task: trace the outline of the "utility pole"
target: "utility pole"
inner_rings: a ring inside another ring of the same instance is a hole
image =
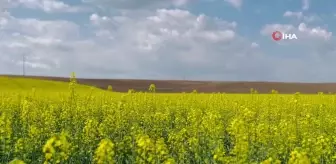
[[[24,77],[25,75],[25,54],[23,54],[22,57],[22,71]]]

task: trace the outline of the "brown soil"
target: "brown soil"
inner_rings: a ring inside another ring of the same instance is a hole
[[[239,93],[249,93],[251,88],[257,89],[259,93],[269,93],[273,88],[281,93],[293,93],[297,92],[304,93],[315,93],[319,92],[330,93],[336,93],[336,83],[295,83],[273,82],[222,82],[200,81],[193,81],[171,80],[141,80],[109,79],[77,79],[78,83],[93,86],[104,89],[107,89],[108,85],[112,86],[114,91],[123,92],[127,92],[129,88],[138,91],[147,91],[150,84],[155,84],[157,92],[169,93],[180,92],[190,92],[195,89],[199,92],[209,93],[210,92]],[[61,81],[69,82],[69,78],[53,77],[30,76],[24,76],[28,78]]]

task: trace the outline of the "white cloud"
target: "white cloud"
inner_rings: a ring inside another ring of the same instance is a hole
[[[309,0],[302,0],[302,9],[304,10],[308,10],[310,6],[310,4]]]
[[[300,24],[296,26],[289,24],[271,24],[267,25],[261,30],[261,34],[270,38],[271,41],[271,36],[272,32],[277,30],[282,32],[295,34],[298,36],[298,40],[290,40],[286,41],[274,42],[275,46],[268,52],[274,55],[274,59],[270,59],[275,61],[273,68],[274,74],[280,79],[290,79],[290,81],[311,81],[309,82],[328,81],[335,80],[335,78],[329,76],[333,71],[329,68],[333,68],[333,61],[336,60],[335,55],[336,49],[334,48],[336,44],[331,32],[321,27],[317,26],[316,27],[310,26],[304,23],[300,23]]]
[[[153,9],[166,7],[173,6],[183,6],[191,1],[189,0],[143,0],[139,1],[129,0],[108,0],[110,1],[102,0],[81,0],[84,2],[93,5],[97,6],[104,9],[130,9],[134,10],[143,9]]]
[[[195,65],[199,65],[199,67],[205,67],[218,55],[215,49],[223,49],[225,53],[226,51],[231,51],[227,44],[238,44],[238,40],[236,40],[236,35],[234,29],[237,23],[223,21],[210,18],[203,15],[196,16],[185,10],[175,10],[159,9],[155,14],[137,20],[130,18],[111,17],[109,18],[95,14],[90,17],[93,25],[96,25],[98,31],[102,30],[114,36],[120,47],[125,46],[124,48],[141,56],[133,57],[143,61],[141,62],[149,63],[141,66],[144,63],[138,63],[139,67],[147,67],[148,64],[152,66],[159,63],[159,61],[165,61],[165,63],[160,63],[156,69],[160,69],[160,67],[166,67],[161,69],[173,69],[188,67],[194,67]],[[131,43],[133,48],[127,47]],[[157,72],[153,70],[148,70],[148,72]],[[235,56],[232,52],[229,54]],[[205,53],[208,49],[209,52]],[[106,37],[101,39],[107,39]]]
[[[272,36],[270,35],[275,31],[280,31],[284,33],[291,32],[289,31],[293,31],[297,28],[290,24],[266,24],[261,31],[261,34],[266,35]]]
[[[327,31],[327,30],[320,27],[309,28],[305,23],[300,23],[298,27],[298,30],[303,33],[308,34],[304,36],[309,36],[320,37],[326,39],[330,39],[332,35],[332,32]]]
[[[0,45],[0,50],[2,53],[2,60],[0,59],[1,64],[7,66],[1,71],[9,71],[8,73],[17,73],[19,67],[18,65],[21,61],[21,55],[27,55],[27,67],[31,67],[33,70],[41,70],[53,68],[56,68],[58,59],[67,60],[72,57],[67,54],[58,54],[63,45],[64,41],[70,42],[78,39],[76,38],[79,28],[76,24],[62,20],[48,21],[43,21],[36,19],[19,19],[9,15],[2,19],[5,19],[7,23],[0,26],[0,32],[1,36]]]
[[[303,17],[303,13],[302,12],[298,12],[286,11],[283,16],[288,17],[294,17],[299,19]]]
[[[29,36],[37,38],[37,37],[41,37],[57,39],[59,38],[62,39],[67,39],[71,36],[72,37],[78,36],[78,31],[80,27],[74,23],[63,20],[43,21],[42,21],[38,19],[31,18],[23,19],[18,19],[9,15],[7,17],[3,18],[7,23],[2,26],[1,27],[2,31],[16,31],[16,33],[18,33],[22,36]]]
[[[321,21],[322,20],[319,16],[315,15],[310,15],[308,16],[304,16],[303,20],[306,22],[310,23],[311,22]]]
[[[252,48],[258,48],[259,46],[259,44],[255,42],[252,42],[251,45]]]
[[[61,12],[77,12],[86,10],[86,9],[81,7],[71,6],[67,4],[62,1],[56,0],[11,0],[10,2],[10,6],[13,7],[21,6],[24,7],[32,9],[38,9],[43,10],[43,11],[48,13]]]
[[[27,54],[27,62],[36,64],[27,65],[28,73],[61,75],[66,76],[72,71],[76,71],[79,75],[93,77],[136,78],[179,78],[186,75],[189,79],[203,78],[222,79],[240,79],[239,74],[243,73],[245,69],[251,71],[245,78],[253,78],[258,76],[260,68],[248,63],[252,58],[256,62],[262,62],[260,57],[253,50],[249,41],[236,34],[236,23],[213,18],[202,15],[195,15],[185,10],[174,9],[176,10],[160,9],[154,13],[140,18],[134,18],[127,15],[121,16],[104,16],[97,14],[92,14],[89,18],[93,28],[92,34],[101,34],[96,36],[88,34],[90,38],[84,38],[79,35],[80,27],[74,23],[60,20],[50,21],[44,21],[36,19],[19,19],[9,16],[7,19],[9,23],[2,27],[8,31],[0,42],[0,50],[6,54],[11,54],[0,61],[4,65],[12,65],[4,70],[20,73],[20,68],[17,64],[21,59],[22,54]],[[9,31],[16,31],[15,38]],[[244,67],[240,67],[240,63],[244,63]]]
[[[234,7],[237,8],[240,8],[242,6],[243,2],[243,0],[224,0],[229,3]]]
[[[6,10],[9,6],[9,2],[6,0],[1,0],[0,3],[0,15],[1,17],[1,13],[5,12]]]
[[[295,12],[291,11],[287,11],[282,15],[285,17],[291,17],[295,18],[300,21],[308,22],[309,23],[319,21],[321,21],[321,18],[317,15],[304,15],[303,12]]]
[[[309,28],[305,23],[301,23],[296,27],[290,24],[271,24],[265,25],[261,31],[261,35],[262,34],[266,36],[271,36],[271,34],[275,31],[279,31],[285,33],[292,33],[297,35],[297,36],[302,39],[300,41],[308,39],[306,38],[313,39],[322,39],[326,40],[331,38],[332,34],[332,32],[330,32],[327,30],[323,28],[318,26]],[[303,43],[305,42],[300,42]]]
[[[30,62],[25,61],[24,64],[25,67],[30,67],[34,69],[40,69],[49,70],[51,69],[50,66],[49,66],[45,64]],[[16,65],[21,66],[23,65],[23,62],[21,61],[19,62],[17,62]]]
[[[123,78],[180,79],[184,77],[188,79],[217,80],[293,80],[321,80],[330,75],[327,68],[333,64],[335,51],[332,33],[326,29],[318,26],[307,25],[306,15],[289,11],[283,15],[298,18],[297,22],[305,22],[297,25],[289,24],[268,24],[261,30],[262,34],[270,38],[273,31],[277,30],[290,33],[297,33],[300,40],[295,46],[289,44],[284,48],[262,38],[256,38],[251,35],[241,36],[235,21],[227,21],[201,14],[197,15],[180,7],[192,1],[180,0],[173,1],[167,0],[158,1],[150,0],[139,1],[123,0],[91,0],[87,4],[101,6],[108,10],[113,8],[113,12],[106,12],[106,10],[99,10],[86,17],[89,24],[78,24],[74,22],[63,20],[44,20],[36,18],[17,18],[5,12],[0,18],[0,72],[17,74],[21,73],[22,55],[27,55],[27,73],[34,74],[60,76],[68,76],[70,72],[75,71],[80,77]],[[65,12],[68,5],[44,9],[44,6],[35,4],[38,0],[22,1],[21,6],[53,12]],[[297,60],[293,57],[281,58],[283,54],[294,55],[306,55]],[[232,5],[239,8],[243,2],[230,0]],[[317,65],[316,72],[306,71],[313,65]],[[164,9],[169,7],[174,9]]]

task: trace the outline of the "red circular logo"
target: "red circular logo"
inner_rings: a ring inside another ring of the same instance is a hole
[[[273,40],[278,41],[282,39],[282,33],[280,31],[276,31],[272,33],[272,36]]]

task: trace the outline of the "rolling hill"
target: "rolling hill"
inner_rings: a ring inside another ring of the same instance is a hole
[[[224,82],[202,81],[194,81],[172,80],[143,80],[121,79],[87,79],[79,78],[77,80],[79,84],[94,86],[102,89],[106,89],[108,85],[112,86],[114,91],[121,92],[126,92],[130,89],[134,89],[137,91],[147,91],[150,84],[155,84],[157,88],[157,92],[167,93],[182,92],[190,92],[195,89],[199,92],[209,93],[212,92],[239,93],[249,93],[251,88],[257,89],[259,93],[269,93],[273,88],[281,93],[293,93],[297,92],[306,93],[313,93],[322,92],[326,93],[330,92],[332,93],[336,93],[336,83],[295,83],[273,82]],[[38,79],[43,80],[43,84],[37,84],[40,85],[51,85],[56,84],[51,82],[45,82],[47,81],[64,82],[68,82],[69,78],[60,77],[32,76],[25,76],[25,77],[13,75],[5,75],[2,77],[8,77],[12,79],[12,86],[17,83],[15,79],[29,78],[30,79]]]

